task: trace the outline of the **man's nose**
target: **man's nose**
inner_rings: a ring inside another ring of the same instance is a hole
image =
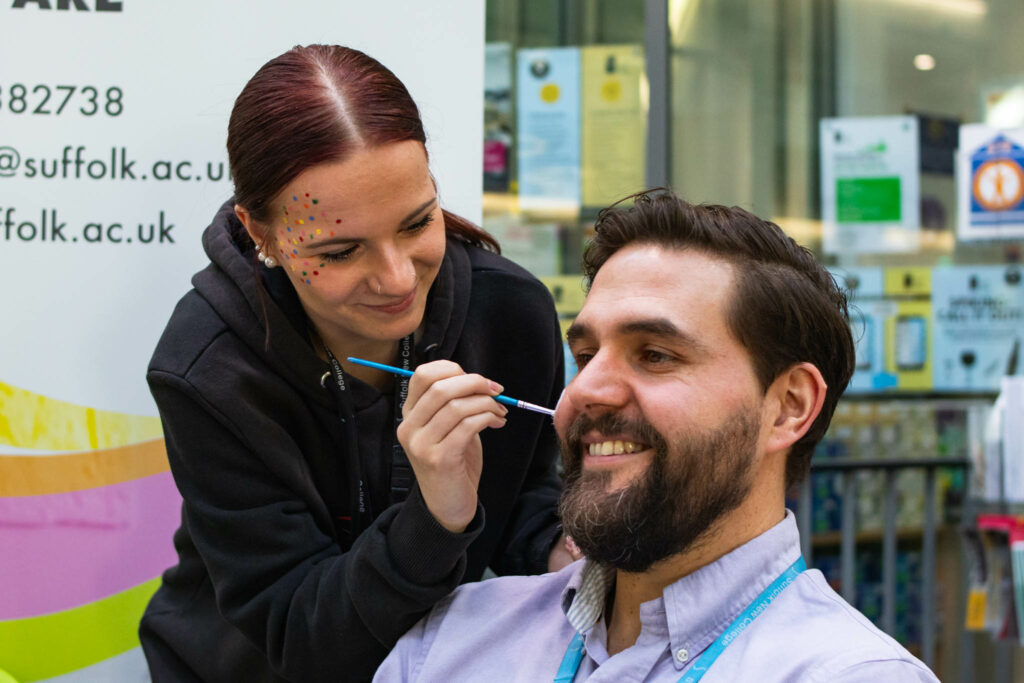
[[[619,409],[627,402],[630,395],[628,380],[629,369],[627,364],[616,358],[611,351],[599,350],[579,371],[565,390],[566,396],[578,412],[600,412],[606,409]]]

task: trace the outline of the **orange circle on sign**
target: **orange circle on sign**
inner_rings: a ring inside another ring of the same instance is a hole
[[[1020,165],[1009,159],[995,159],[982,163],[973,174],[972,193],[975,200],[985,209],[989,211],[1003,211],[1018,205],[1024,197],[1024,173]]]

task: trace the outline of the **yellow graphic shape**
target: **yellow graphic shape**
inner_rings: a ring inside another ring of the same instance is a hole
[[[623,91],[622,84],[616,80],[609,80],[602,84],[600,91],[602,99],[608,102],[617,102],[622,99]]]
[[[0,382],[0,444],[29,449],[75,451],[79,450],[113,448],[162,437],[160,418],[134,415],[95,409],[54,399]]]
[[[553,83],[549,83],[542,86],[540,93],[541,100],[546,103],[554,103],[559,99],[560,91],[559,86]]]
[[[146,605],[160,583],[160,578],[156,578],[110,597],[76,608],[44,616],[5,621],[0,621],[0,664],[21,683],[28,683],[79,670],[120,654],[138,646],[138,625]]]
[[[131,445],[69,454],[41,456],[0,455],[0,497],[29,496],[59,493],[94,488],[134,480],[168,471],[169,467],[163,438],[158,438]]]

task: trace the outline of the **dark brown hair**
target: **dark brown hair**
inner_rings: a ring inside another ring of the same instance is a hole
[[[358,149],[411,140],[425,144],[426,137],[417,107],[403,83],[381,63],[356,49],[333,45],[298,46],[264,64],[248,82],[236,100],[229,121],[227,147],[236,203],[247,209],[257,222],[269,224],[271,200],[292,180],[307,169],[322,163],[342,161]],[[446,232],[470,243],[499,251],[497,240],[467,220],[445,211]]]
[[[589,289],[598,270],[616,251],[630,244],[647,243],[670,249],[693,249],[731,262],[736,274],[736,285],[728,316],[730,330],[751,355],[757,377],[765,391],[784,370],[803,361],[817,366],[828,386],[822,410],[805,435],[792,446],[786,465],[786,487],[790,487],[806,478],[814,448],[825,433],[837,403],[854,370],[854,345],[849,326],[846,296],[829,273],[808,250],[786,235],[776,224],[761,219],[742,208],[707,204],[692,205],[665,188],[635,194],[600,212],[595,227],[596,235],[584,251],[583,266]],[[631,199],[631,206],[622,203]]]

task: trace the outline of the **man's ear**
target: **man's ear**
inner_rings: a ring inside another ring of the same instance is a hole
[[[825,399],[827,386],[819,369],[811,363],[803,362],[792,366],[779,375],[768,390],[769,404],[772,410],[769,435],[765,448],[766,452],[786,451],[807,432],[821,411]]]
[[[235,204],[234,211],[236,216],[243,225],[252,240],[255,244],[260,245],[262,240],[256,228],[256,224],[248,210],[240,205]]]

